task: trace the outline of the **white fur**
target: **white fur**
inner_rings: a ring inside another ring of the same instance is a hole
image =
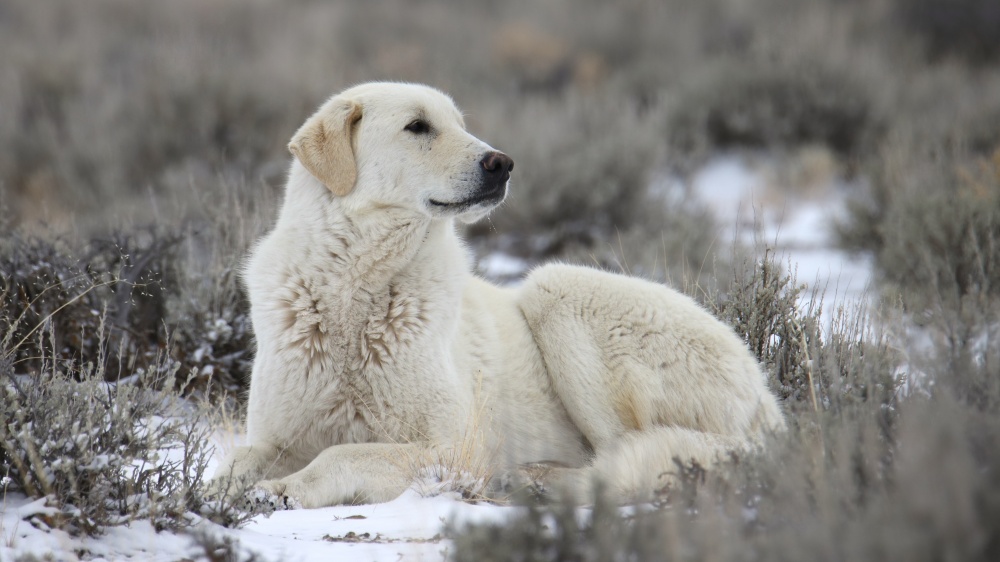
[[[726,449],[754,447],[766,431],[783,428],[782,415],[755,360],[734,333],[687,297],[661,285],[581,267],[550,265],[535,270],[519,288],[498,288],[471,275],[469,254],[455,233],[454,219],[478,220],[500,201],[458,210],[440,208],[428,201],[460,201],[476,190],[482,156],[493,149],[466,132],[460,114],[448,96],[422,85],[375,83],[352,88],[326,102],[313,120],[348,102],[362,114],[350,132],[358,180],[346,195],[338,197],[296,159],[292,164],[283,207],[274,230],[255,247],[245,271],[258,347],[250,387],[247,426],[249,445],[233,452],[215,477],[248,477],[270,492],[286,495],[306,507],[391,500],[408,486],[414,473],[410,464],[435,447],[454,447],[477,431],[484,441],[475,454],[487,455],[500,471],[539,461],[562,467],[546,472],[554,481],[585,491],[594,476],[604,478],[621,499],[641,498],[662,482],[676,457],[709,465]],[[403,129],[418,114],[432,126],[433,135],[416,135]]]

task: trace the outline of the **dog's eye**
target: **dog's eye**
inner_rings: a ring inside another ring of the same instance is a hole
[[[404,129],[405,130],[411,133],[421,135],[426,134],[430,132],[430,128],[429,124],[425,121],[421,119],[417,119],[408,124]]]

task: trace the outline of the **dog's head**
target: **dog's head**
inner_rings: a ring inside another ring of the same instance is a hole
[[[327,101],[293,136],[288,148],[305,169],[350,207],[360,210],[373,208],[400,207],[417,211],[430,217],[456,217],[471,222],[480,218],[503,201],[513,164],[511,159],[468,133],[461,114],[450,97],[440,91],[422,85],[389,83],[368,83],[346,90]]]

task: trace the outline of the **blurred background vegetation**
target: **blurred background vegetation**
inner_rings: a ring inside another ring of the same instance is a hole
[[[94,371],[111,380],[170,358],[187,396],[245,389],[253,337],[237,272],[247,248],[273,221],[290,157],[284,146],[301,121],[330,94],[368,79],[429,83],[452,94],[466,113],[470,131],[511,155],[517,164],[508,203],[466,234],[478,254],[500,251],[529,263],[556,258],[636,271],[683,286],[738,329],[765,364],[794,426],[769,458],[735,462],[733,479],[721,483],[695,478],[680,500],[717,515],[752,506],[753,520],[665,511],[674,534],[673,558],[704,559],[714,543],[718,559],[971,559],[1000,550],[1000,344],[1000,3],[990,0],[516,0],[505,1],[372,0],[354,3],[313,0],[90,0],[0,0],[0,370],[8,376],[61,369],[79,379]],[[821,321],[788,274],[753,247],[730,251],[709,211],[651,188],[664,178],[686,179],[719,153],[750,152],[792,159],[819,151],[852,186],[849,213],[836,226],[840,247],[873,258],[878,306]],[[583,558],[634,544],[666,522],[652,520],[606,534],[576,529]],[[467,535],[461,549],[525,543],[553,553],[548,537],[532,542],[516,527]]]

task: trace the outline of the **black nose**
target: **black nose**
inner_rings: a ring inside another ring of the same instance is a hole
[[[486,154],[481,161],[481,165],[488,177],[495,178],[499,181],[507,181],[513,168],[513,160],[508,156],[501,152],[493,151]]]

